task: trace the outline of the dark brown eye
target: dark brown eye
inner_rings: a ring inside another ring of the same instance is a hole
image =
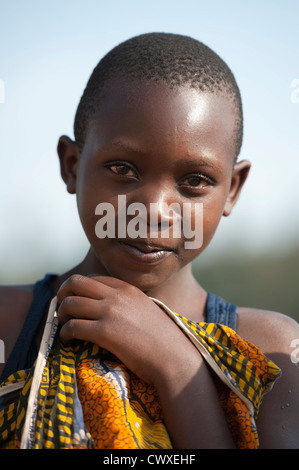
[[[125,164],[112,164],[114,165],[109,165],[109,167],[108,168],[114,173],[121,176],[136,176],[136,174],[132,168]]]
[[[192,175],[185,178],[181,181],[181,185],[184,186],[190,186],[193,188],[194,188],[202,189],[210,185],[211,183],[208,179],[203,177],[204,176],[196,175]]]

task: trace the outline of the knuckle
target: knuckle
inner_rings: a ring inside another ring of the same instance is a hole
[[[76,334],[75,336],[76,331],[77,321],[74,319],[70,319],[67,323],[68,331],[69,335],[72,339],[75,338]]]
[[[79,274],[74,274],[70,276],[69,281],[72,284],[77,284],[83,281],[84,278],[85,277]]]
[[[132,295],[136,294],[136,287],[134,285],[130,284],[125,284],[125,285],[120,287],[119,289],[120,293],[121,291],[125,294],[129,296],[134,296]]]
[[[76,321],[73,319],[71,319],[64,324],[60,332],[60,336],[62,341],[67,343],[72,341],[72,340],[76,338]]]
[[[76,292],[78,284],[81,284],[84,278],[85,277],[79,274],[73,274],[63,282],[58,291],[57,294],[58,303],[60,304],[64,298],[65,297],[71,293],[72,293]]]
[[[66,297],[64,297],[61,302],[59,308],[60,313],[65,313],[69,312],[72,307],[74,303],[74,297],[68,296]]]
[[[59,322],[63,324],[64,323],[69,319],[73,310],[75,301],[76,301],[76,298],[71,296],[66,296],[68,297],[63,298],[60,304],[59,305],[57,313],[58,315]]]
[[[70,319],[69,319],[65,325],[67,328],[68,338],[71,340],[77,339],[81,339],[81,336],[82,334],[80,326],[81,324],[80,320],[72,318]]]
[[[67,309],[72,303],[73,298],[70,296],[68,296],[64,298],[63,299],[61,303],[60,306],[61,309]]]
[[[109,327],[109,326],[113,319],[114,315],[114,311],[112,306],[108,303],[107,304],[103,309],[105,313],[99,317],[97,318],[97,322],[100,327],[101,331],[101,332],[105,333]]]

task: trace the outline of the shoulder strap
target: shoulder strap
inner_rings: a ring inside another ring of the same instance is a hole
[[[56,275],[52,274],[48,274],[41,280],[36,282],[33,293],[34,297],[24,324],[18,338],[5,366],[1,376],[1,382],[7,378],[11,374],[17,371],[31,367],[37,355],[37,349],[35,341],[35,336],[42,321],[46,310],[53,295],[52,280]]]
[[[229,303],[220,297],[208,292],[208,296],[206,306],[206,323],[219,323],[229,327],[236,331],[237,325],[237,306]]]

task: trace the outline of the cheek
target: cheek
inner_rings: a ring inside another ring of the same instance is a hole
[[[217,200],[214,199],[204,203],[195,203],[190,216],[187,220],[185,225],[190,227],[189,232],[186,237],[186,233],[184,229],[185,246],[186,246],[195,250],[199,253],[203,251],[208,245],[215,234],[223,213],[225,198],[221,198]],[[192,243],[186,243],[186,238],[190,239],[193,233]],[[185,219],[183,219],[184,223]]]
[[[223,213],[225,202],[225,196],[216,202],[211,203],[204,206],[203,213],[204,238],[204,244],[208,244],[213,236],[220,222]]]
[[[224,206],[225,202],[225,198],[221,198],[221,200],[216,200],[214,199],[204,203],[197,202],[187,206],[183,208],[184,217],[183,218],[183,223],[190,226],[193,231],[202,230],[202,232],[207,233],[211,231],[213,232],[217,226],[223,214]]]
[[[93,191],[89,188],[84,190],[80,187],[76,193],[76,199],[79,216],[81,221],[84,228],[95,221],[95,209],[97,204],[95,195]]]
[[[95,234],[95,225],[99,218],[99,217],[96,213],[97,206],[102,203],[109,203],[113,204],[113,197],[110,193],[106,183],[97,175],[96,169],[82,168],[77,179],[76,190],[76,199],[79,216],[83,227],[89,238]]]
[[[217,214],[217,217],[212,217],[211,214],[207,214],[204,218],[204,223],[203,221],[204,229],[204,234],[203,236],[204,246],[206,246],[209,244],[215,233],[219,224],[221,217],[222,214]]]

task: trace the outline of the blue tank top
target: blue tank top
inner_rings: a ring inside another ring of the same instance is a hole
[[[34,297],[26,319],[23,326],[16,343],[10,355],[0,378],[0,382],[4,381],[8,376],[18,370],[29,369],[36,359],[38,352],[35,339],[38,330],[48,308],[50,302],[54,295],[52,281],[58,275],[52,274],[48,274],[41,280],[37,281],[34,287]],[[237,306],[229,303],[223,299],[211,293],[208,293],[205,312],[205,321],[209,323],[219,323],[229,327],[236,331],[237,321]]]

